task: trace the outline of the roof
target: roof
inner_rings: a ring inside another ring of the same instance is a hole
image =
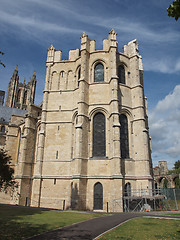
[[[24,114],[28,111],[26,110],[19,109],[15,108],[12,108],[4,106],[0,106],[0,122],[9,123],[10,120],[12,115],[15,115],[24,116]]]

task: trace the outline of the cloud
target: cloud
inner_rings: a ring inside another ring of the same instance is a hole
[[[165,59],[164,55],[159,55],[158,59],[154,57],[149,57],[145,59],[144,60],[144,70],[147,71],[151,71],[165,73],[170,73],[168,74],[175,73],[179,73],[180,71],[180,58],[178,58],[174,57],[174,58],[167,55]]]
[[[27,28],[32,28],[35,30],[42,32],[53,32],[55,31],[63,33],[82,33],[82,30],[73,28],[69,28],[61,25],[60,24],[52,23],[44,21],[41,20],[36,17],[25,17],[17,14],[15,15],[11,15],[11,14],[0,11],[0,20],[12,25],[15,25],[21,28],[25,31],[27,31]]]
[[[150,132],[152,139],[152,147],[153,155],[158,156],[159,156],[159,160],[162,160],[162,156],[166,158],[168,155],[169,159],[171,159],[169,164],[173,167],[173,163],[179,159],[180,159],[180,85],[177,85],[172,92],[168,94],[165,98],[158,102],[156,106],[153,110],[149,112],[149,120]]]
[[[34,29],[39,31],[39,33],[44,32],[52,32],[56,31],[60,33],[82,33],[84,30],[84,25],[89,25],[93,26],[95,31],[97,27],[101,27],[110,30],[113,28],[117,31],[121,33],[124,39],[127,39],[127,34],[131,39],[137,38],[143,42],[147,42],[153,44],[157,43],[160,44],[168,44],[172,43],[179,42],[180,38],[180,32],[167,27],[166,28],[163,22],[163,27],[159,24],[160,26],[155,28],[155,27],[147,22],[142,22],[140,18],[134,19],[134,21],[128,17],[124,16],[117,16],[116,13],[114,17],[103,14],[103,12],[100,16],[96,10],[92,11],[92,9],[86,11],[82,8],[85,7],[85,2],[81,8],[78,4],[78,8],[73,1],[59,1],[51,0],[53,1],[37,0],[27,0],[26,4],[22,4],[20,0],[18,4],[14,5],[15,10],[13,11],[18,13],[16,15],[12,14],[11,9],[6,6],[9,4],[13,4],[13,1],[8,1],[7,5],[4,3],[2,10],[0,12],[0,20],[4,22],[9,24],[18,26],[22,29],[25,30],[30,27]],[[178,70],[180,67],[178,63],[177,68]],[[20,11],[19,4],[22,6]],[[28,32],[31,34],[32,31]]]

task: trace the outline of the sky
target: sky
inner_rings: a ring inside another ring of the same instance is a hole
[[[35,70],[37,78],[37,86],[35,102],[37,105],[42,101],[46,69],[45,63],[48,49],[52,43],[56,50],[63,50],[62,55],[63,59],[68,59],[68,50],[73,49],[80,48],[80,37],[84,31],[91,40],[96,40],[96,49],[102,49],[102,43],[103,39],[107,38],[110,30],[114,28],[117,33],[117,39],[119,43],[119,51],[122,52],[123,45],[134,39],[138,39],[140,56],[142,55],[144,71],[144,89],[147,99],[148,107],[149,125],[151,138],[153,166],[156,166],[160,160],[166,160],[170,170],[173,166],[175,161],[180,160],[180,18],[177,22],[172,18],[168,17],[166,9],[172,2],[172,0],[122,0],[34,0],[0,0],[0,50],[5,53],[0,59],[6,66],[6,68],[0,67],[0,90],[7,91],[8,83],[17,64],[18,66],[20,81],[29,81]]]

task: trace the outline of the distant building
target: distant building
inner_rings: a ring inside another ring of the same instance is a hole
[[[3,106],[4,102],[5,95],[5,91],[0,90],[0,106]]]
[[[162,188],[176,188],[176,181],[177,177],[179,180],[179,174],[175,174],[175,173],[170,174],[168,173],[169,171],[167,167],[167,161],[159,161],[157,166],[154,169],[153,167],[154,177],[155,189]]]
[[[18,71],[17,67],[16,67],[9,83],[8,89],[5,106],[12,108],[15,108],[22,109],[26,110],[28,105],[34,103],[35,92],[36,88],[36,77],[35,72],[32,77],[32,78],[26,85],[25,81],[25,79],[23,83],[19,82],[19,78]]]
[[[118,43],[116,37],[116,33],[113,29],[109,34],[107,39],[103,39],[103,50],[95,50],[95,40],[91,41],[85,33],[81,36],[81,49],[69,50],[69,60],[62,60],[62,51],[56,51],[52,45],[48,50],[46,66],[47,68],[44,93],[42,106],[35,106],[33,102],[35,90],[35,75],[27,85],[18,83],[19,78],[17,69],[15,70],[10,82],[7,95],[6,106],[28,110],[24,116],[13,115],[8,124],[6,139],[6,149],[12,157],[15,171],[15,176],[19,183],[19,194],[9,197],[1,192],[1,202],[15,203],[25,205],[46,207],[62,209],[107,210],[114,212],[123,210],[123,196],[139,189],[152,189],[153,178],[152,173],[152,165],[146,104],[146,100],[144,95],[142,59],[139,54],[137,41],[133,40],[124,46],[122,53],[118,51]]]
[[[23,83],[19,82],[19,78],[17,66],[12,76],[9,83],[8,89],[5,106],[3,106],[4,102],[5,95],[5,91],[0,90],[0,148],[5,148],[6,140],[9,141],[6,138],[9,126],[10,121],[13,116],[18,116],[23,117],[26,112],[27,106],[34,103],[35,92],[36,88],[36,77],[35,72],[32,77],[32,78],[26,85],[25,80]],[[13,123],[11,124],[15,124],[17,123]]]

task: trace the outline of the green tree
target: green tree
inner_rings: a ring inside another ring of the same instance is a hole
[[[174,165],[174,169],[179,169],[180,167],[180,160],[179,160],[175,162]]]
[[[168,16],[170,17],[174,17],[176,21],[177,21],[180,16],[180,0],[174,0],[172,4],[167,8]]]
[[[7,155],[7,153],[3,150],[1,148],[0,153],[0,191],[5,191],[6,193],[8,189],[13,189],[17,187],[17,183],[16,182],[13,178],[14,169],[10,166],[11,162],[11,157]]]

